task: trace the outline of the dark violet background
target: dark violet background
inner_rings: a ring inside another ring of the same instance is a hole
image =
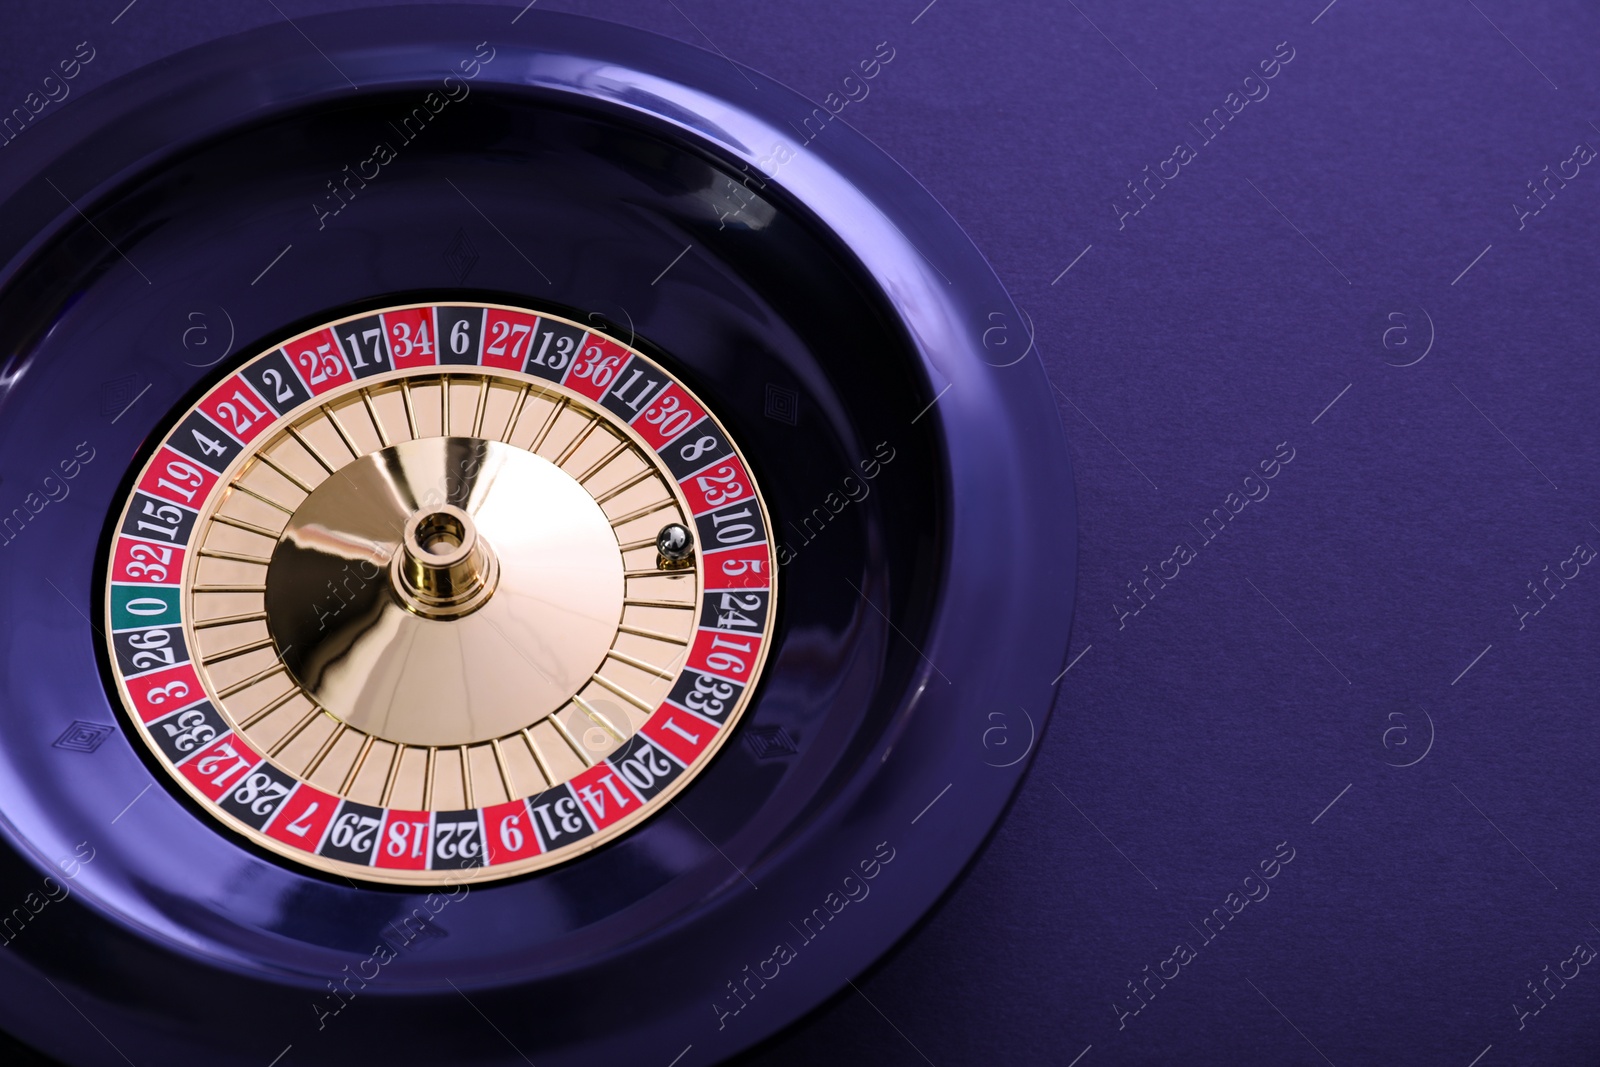
[[[745,1064],[1232,1063],[1593,1063],[1600,1059],[1600,975],[1583,971],[1520,1028],[1513,1004],[1536,1005],[1525,984],[1600,936],[1600,860],[1593,841],[1600,575],[1587,567],[1520,629],[1514,606],[1584,543],[1600,549],[1596,356],[1600,159],[1584,168],[1519,232],[1515,204],[1582,141],[1600,149],[1600,8],[1580,2],[1310,0],[1141,5],[1085,0],[1039,3],[668,0],[538,4],[612,19],[715,50],[821,99],[886,40],[896,56],[842,114],[924,182],[971,235],[1035,326],[1077,464],[1081,556],[1072,667],[1032,772],[986,852],[917,933],[831,1004],[743,1060]],[[360,5],[316,0],[5,1],[0,111],[9,111],[84,39],[97,50],[73,95],[162,56],[252,26]],[[1295,859],[1208,945],[1192,929],[1285,840]],[[1295,56],[1209,145],[1191,129],[1283,41]],[[1209,545],[1194,530],[1283,441],[1295,457]],[[1114,1003],[1182,940],[1199,954],[1120,1031]],[[1182,141],[1198,155],[1120,230],[1113,203]],[[1122,624],[1131,582],[1158,567],[1181,541],[1199,549],[1193,562]]]

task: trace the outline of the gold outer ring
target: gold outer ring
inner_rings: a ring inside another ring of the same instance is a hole
[[[222,824],[269,851],[321,872],[394,884],[427,885],[508,878],[572,859],[627,832],[664,806],[714,758],[750,702],[770,652],[776,614],[776,560],[767,507],[743,454],[714,414],[680,381],[638,350],[572,319],[508,305],[443,303],[394,306],[332,321],[258,353],[178,416],[142,468],[112,536],[105,608],[108,656],[128,719],[176,783]],[[462,491],[422,501],[407,469],[461,453],[478,457]],[[670,521],[687,526],[700,542],[688,567],[660,567],[652,530]],[[575,636],[579,615],[609,617],[608,557],[624,577],[608,646]],[[480,362],[443,365],[402,355],[428,343],[440,348],[468,336]],[[347,565],[323,606],[307,584],[341,559]],[[574,690],[555,708],[538,705],[536,678]],[[522,367],[488,356],[509,337],[524,341]],[[557,378],[531,360],[552,344],[566,355]],[[391,535],[350,536],[386,506]],[[332,484],[357,467],[367,480]],[[444,654],[452,640],[471,654]],[[282,604],[308,608],[291,619]]]

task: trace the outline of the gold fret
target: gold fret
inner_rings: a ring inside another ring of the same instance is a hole
[[[624,492],[636,486],[651,477],[655,476],[656,472],[650,469],[646,469],[629,478],[619,485],[595,498],[597,504],[603,505]]]
[[[350,452],[353,458],[359,458],[363,453],[358,449],[337,415],[327,404],[320,405],[320,410],[332,426],[346,447]]]
[[[339,793],[342,797],[348,795],[376,739],[373,735],[368,734],[365,739],[354,761],[348,770],[339,788]]]
[[[218,513],[213,516],[213,521],[276,541],[280,537],[281,531],[272,531],[254,524]]]
[[[589,422],[558,456],[554,461],[555,466],[560,467],[583,445],[594,430],[598,427],[601,416],[597,413],[592,415]]]
[[[311,487],[275,461],[265,452],[261,452],[256,456],[262,463],[289,481],[308,495],[313,491]]]
[[[525,404],[532,391],[530,386],[525,384],[519,393],[514,405],[510,416],[502,433],[499,438],[503,442],[508,443]]]
[[[580,744],[570,731],[557,716],[551,715],[548,720],[552,726],[583,763],[587,767],[593,767],[596,761]]]
[[[214,664],[272,646],[275,641],[269,636],[202,659],[203,664],[208,667]]]
[[[490,740],[491,747],[502,782],[508,799],[516,799],[516,793],[513,785],[509,766],[501,746],[500,738]]]
[[[656,599],[624,598],[624,606],[653,607],[675,609],[696,609],[699,605],[693,602],[680,602]]]
[[[437,753],[437,747],[428,745],[424,782],[423,800],[421,806],[423,810],[432,810],[433,786]]]
[[[385,783],[380,800],[380,806],[385,808],[389,806],[393,790],[395,786],[399,769],[406,746],[394,743],[390,767],[387,773]]]
[[[676,672],[659,667],[613,648],[609,651],[608,656],[628,665],[666,680],[670,680],[676,677]]]
[[[409,378],[403,378],[401,382],[401,390],[409,433],[412,440],[418,439],[418,434]]]
[[[218,699],[225,699],[240,692],[278,672],[285,671],[282,663],[274,663],[273,665],[256,674],[217,692]]]
[[[480,383],[480,392],[471,435],[473,437],[479,437],[481,433],[482,422],[484,417],[489,387],[490,378],[484,377]]]
[[[229,485],[231,489],[239,491],[291,516],[294,514],[294,509],[287,506],[235,481]]]
[[[313,705],[296,725],[270,748],[266,754],[270,757],[276,757],[304,731],[318,716],[322,714],[321,709]]]
[[[380,442],[381,447],[388,448],[391,443],[384,426],[375,409],[368,389],[362,387],[360,394],[363,404]]]
[[[610,519],[610,525],[614,528],[655,512],[674,506],[674,501],[669,497],[657,503],[640,508],[615,519]]]
[[[648,714],[652,713],[656,710],[654,706],[646,702],[623,687],[613,682],[596,672],[590,676],[596,682],[616,695]]]
[[[303,447],[331,476],[337,469],[323,456],[321,452],[302,435],[296,426],[290,425],[286,429],[290,437]]]
[[[673,636],[669,634],[640,627],[620,623],[618,627],[619,632],[675,644],[688,644],[687,639]]]
[[[586,715],[615,739],[619,744],[626,740],[624,735],[600,712],[580,696],[575,694],[572,699]]]
[[[269,558],[202,548],[198,553],[199,556],[256,565],[267,566],[271,562]]]
[[[631,448],[630,442],[623,439],[575,479],[583,485],[600,470],[620,455]],[[635,484],[641,479],[654,473],[652,470],[647,469],[637,476],[629,484]],[[597,503],[602,503],[610,497],[595,498]],[[611,496],[621,490],[611,490]]]
[[[263,611],[247,613],[207,620],[197,621],[192,624],[195,631],[255,621],[266,621],[267,614]]]
[[[267,705],[239,723],[237,728],[241,733],[250,729],[283,706],[290,700],[301,692],[298,688],[292,686],[287,692],[276,698]]]
[[[303,780],[308,780],[314,776],[322,763],[348,728],[345,723],[339,722],[321,748],[306,767],[300,776]]]
[[[520,733],[523,738],[537,767],[544,779],[547,787],[555,786],[556,781],[537,743],[533,737],[530,728],[525,727]]]
[[[528,447],[528,451],[537,453],[544,440],[557,421],[561,413],[568,404],[568,397],[562,396],[547,417],[545,422],[541,427],[535,439]]]

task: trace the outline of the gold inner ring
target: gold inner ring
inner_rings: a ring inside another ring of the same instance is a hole
[[[403,442],[358,458],[324,481],[295,509],[275,548],[266,576],[265,606],[268,627],[290,675],[317,704],[350,727],[389,742],[439,747],[458,746],[516,734],[566,705],[600,667],[612,644],[623,609],[625,580],[621,550],[605,512],[570,474],[540,456],[503,443],[476,438],[436,437]],[[337,612],[326,609],[329,587],[342,594]]]

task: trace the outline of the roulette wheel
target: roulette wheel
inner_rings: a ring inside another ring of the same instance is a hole
[[[7,892],[0,1028],[65,1063],[322,1063],[380,1056],[394,1063],[714,1063],[772,1034],[843,986],[897,941],[953,882],[1000,817],[1028,762],[994,757],[993,716],[1021,708],[1042,728],[1064,658],[1073,582],[1071,479],[1061,428],[1025,324],[959,227],[903,171],[823,109],[710,53],[586,19],[455,6],[391,9],[309,19],[216,42],[118,80],[19,139],[0,187],[0,543],[7,625],[0,632],[0,863]]]

